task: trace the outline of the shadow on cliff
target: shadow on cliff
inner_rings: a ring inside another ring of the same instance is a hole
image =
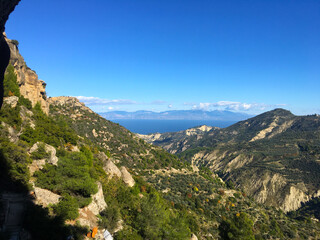
[[[41,240],[45,239],[47,240],[68,239],[69,235],[74,237],[71,239],[82,239],[87,232],[87,229],[83,227],[75,225],[66,225],[64,221],[59,217],[50,215],[49,210],[33,203],[34,196],[30,195],[28,187],[18,180],[14,179],[10,176],[10,167],[4,153],[0,149],[0,225],[0,229],[2,229],[6,222],[6,218],[8,218],[5,213],[10,211],[5,210],[8,206],[7,202],[13,201],[16,205],[15,199],[11,198],[10,201],[4,199],[3,195],[18,195],[23,197],[23,202],[24,208],[23,215],[23,219],[20,219],[21,225],[20,227],[28,233],[33,240]],[[0,239],[7,239],[11,232],[0,232]]]
[[[0,108],[1,108],[3,101],[3,96],[4,92],[3,85],[4,74],[7,66],[9,62],[10,56],[10,50],[8,45],[4,39],[4,38],[2,35],[0,38]]]

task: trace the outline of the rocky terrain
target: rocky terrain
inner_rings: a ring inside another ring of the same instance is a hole
[[[229,127],[223,129],[213,128],[208,131],[201,131],[199,127],[179,132],[139,136],[151,143],[162,147],[169,152],[182,156],[197,167],[206,166],[214,171],[218,171],[224,179],[232,181],[249,195],[254,197],[259,202],[281,208],[285,212],[298,209],[302,203],[319,196],[320,191],[320,167],[319,162],[320,152],[319,145],[320,119],[319,115],[303,116],[296,116],[284,109],[276,109],[247,120],[239,122]]]

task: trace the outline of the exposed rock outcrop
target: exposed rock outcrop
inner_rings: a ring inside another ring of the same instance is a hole
[[[126,168],[127,167],[122,166],[120,169],[122,176],[122,178],[125,184],[126,184],[130,187],[133,187],[135,183],[135,182],[131,175]]]
[[[34,107],[38,101],[39,102],[43,111],[48,115],[49,109],[49,105],[45,98],[47,98],[45,88],[47,84],[43,81],[38,79],[38,75],[25,64],[24,58],[20,54],[17,46],[15,41],[5,38],[7,42],[10,49],[10,64],[14,65],[15,72],[17,76],[17,80],[19,84],[21,96],[22,95],[30,100]]]
[[[94,113],[90,108],[86,107],[84,103],[80,102],[77,98],[74,97],[63,96],[59,97],[54,97],[48,98],[48,103],[51,104],[59,106],[68,106],[68,108],[79,108],[84,109],[90,113]],[[82,115],[80,112],[79,115],[75,114],[71,116],[70,117],[74,119]]]
[[[4,98],[4,103],[8,105],[12,108],[15,108],[18,102],[19,98],[16,96],[10,96],[12,97],[8,97]]]
[[[120,178],[121,178],[122,175],[120,170],[119,169],[113,162],[110,158],[109,161],[108,159],[103,167],[104,171],[108,174],[110,175],[110,177],[116,176]]]

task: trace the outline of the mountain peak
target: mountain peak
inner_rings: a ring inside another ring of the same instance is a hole
[[[271,113],[275,115],[284,116],[294,116],[294,114],[293,114],[288,110],[281,108],[277,108],[273,110],[272,110],[266,113]]]

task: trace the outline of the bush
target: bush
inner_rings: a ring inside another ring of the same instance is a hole
[[[101,217],[99,223],[100,226],[107,229],[112,232],[113,231],[116,229],[118,222],[119,221],[121,216],[119,207],[115,205],[109,205],[107,208],[100,213]]]
[[[247,214],[243,213],[239,213],[241,214],[237,214],[231,219],[227,219],[223,221],[222,222],[219,227],[219,229],[220,235],[222,239],[233,240],[241,239],[246,240],[254,240],[253,227],[253,221],[249,218]]]
[[[5,73],[3,85],[4,89],[4,97],[13,96],[21,97],[20,96],[20,92],[19,85],[17,81],[17,77],[14,71],[14,69],[13,65],[9,64],[6,70],[6,73]]]
[[[38,149],[35,151],[31,153],[31,158],[34,159],[44,159],[49,157],[50,155],[50,153],[47,153],[45,149],[45,145],[44,143],[40,143],[39,145],[38,143]]]
[[[18,40],[12,39],[11,42],[13,44],[17,47],[19,46],[19,44]]]
[[[98,191],[96,183],[96,179],[92,177],[91,171],[94,167],[88,165],[88,161],[90,163],[84,153],[80,152],[75,152],[73,153],[66,153],[66,155],[60,157],[58,166],[47,165],[40,171],[35,172],[35,176],[37,177],[36,184],[39,186],[61,194],[68,194],[74,196],[78,201],[78,205],[82,207],[92,202],[90,196]]]
[[[19,99],[19,103],[24,106],[28,109],[31,110],[32,108],[32,104],[30,100],[21,95]]]
[[[69,220],[73,220],[75,219],[79,216],[78,209],[79,206],[78,205],[77,200],[69,195],[65,195],[61,201],[60,199],[60,202],[54,206],[53,205],[54,212],[64,220],[71,219]]]

